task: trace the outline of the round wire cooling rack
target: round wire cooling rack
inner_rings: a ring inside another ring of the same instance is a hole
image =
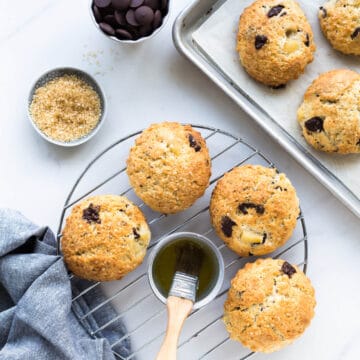
[[[105,149],[89,163],[76,181],[67,198],[61,214],[58,232],[58,250],[60,254],[60,240],[65,217],[73,206],[89,195],[110,193],[125,195],[141,208],[147,218],[152,234],[152,239],[148,249],[148,256],[161,237],[179,231],[190,231],[202,234],[213,240],[223,255],[225,266],[225,279],[221,291],[213,301],[205,307],[192,312],[186,322],[178,345],[178,358],[189,360],[209,359],[245,360],[255,355],[238,343],[230,340],[222,322],[223,306],[232,276],[249,261],[254,261],[256,257],[242,258],[230,250],[225,245],[216,235],[211,226],[208,212],[211,193],[214,186],[224,173],[236,166],[247,164],[257,164],[270,167],[275,167],[274,163],[253,146],[242,139],[222,130],[206,126],[191,125],[201,132],[207,143],[212,161],[212,175],[209,187],[204,196],[189,209],[176,215],[167,215],[154,212],[138,199],[131,188],[126,173],[126,159],[136,137],[141,131],[128,135]],[[141,266],[121,280],[107,283],[89,282],[79,290],[78,285],[74,293],[74,283],[78,284],[78,280],[74,275],[70,275],[73,286],[73,310],[78,319],[91,336],[95,338],[107,337],[116,358],[127,360],[134,359],[154,359],[160,346],[166,327],[166,307],[153,294],[147,280],[147,258]],[[307,236],[304,216],[301,212],[297,220],[297,225],[291,238],[285,245],[266,257],[281,258],[302,268],[306,272],[308,255]],[[85,304],[87,297],[98,296],[100,288],[106,298],[85,312],[78,312],[79,303]],[[96,317],[97,313],[110,305],[115,310],[111,318],[97,319],[96,328],[91,322],[91,318]],[[123,333],[115,339],[113,328],[124,322]],[[131,341],[131,350],[125,355],[118,349],[126,342],[128,347]]]

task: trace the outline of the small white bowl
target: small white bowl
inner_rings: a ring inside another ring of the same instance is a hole
[[[35,81],[31,88],[27,101],[27,111],[30,122],[37,133],[47,141],[53,144],[65,147],[74,147],[89,141],[100,129],[103,124],[106,117],[107,106],[106,103],[106,98],[103,90],[96,80],[89,74],[79,69],[68,67],[62,67],[53,69],[45,73]],[[95,128],[86,135],[73,141],[65,142],[56,140],[48,136],[39,129],[32,117],[30,112],[30,108],[35,92],[38,88],[44,86],[47,82],[65,75],[74,75],[84,81],[93,88],[98,95],[100,100],[101,112],[100,118]]]
[[[114,36],[108,35],[101,30],[97,22],[96,21],[92,8],[93,2],[93,0],[89,0],[89,9],[91,18],[94,24],[99,31],[107,38],[113,40],[113,41],[118,43],[133,44],[139,43],[154,37],[155,35],[159,33],[161,29],[165,26],[169,18],[171,7],[172,0],[168,0],[168,10],[167,14],[163,17],[163,21],[160,27],[159,27],[153,31],[150,35],[142,37],[136,40],[121,40]]]
[[[152,251],[148,260],[148,278],[151,288],[158,299],[166,305],[167,298],[162,294],[157,285],[153,275],[153,265],[156,258],[162,248],[170,243],[178,241],[180,239],[188,238],[207,248],[213,255],[217,263],[217,276],[214,278],[207,294],[204,298],[198,300],[194,303],[193,310],[201,308],[211,302],[219,292],[223,283],[225,270],[222,256],[219,250],[211,240],[204,236],[196,233],[188,232],[177,232],[179,233],[174,233],[159,240],[159,242]]]

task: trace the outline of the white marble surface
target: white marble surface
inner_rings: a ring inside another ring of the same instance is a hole
[[[316,316],[307,332],[293,345],[280,352],[270,355],[255,355],[256,359],[300,359],[353,360],[360,358],[359,323],[360,305],[360,221],[275,143],[199,71],[177,53],[172,43],[171,28],[173,20],[189,0],[174,1],[172,16],[166,27],[158,36],[147,42],[134,46],[120,46],[104,38],[94,27],[89,18],[86,0],[23,0],[11,2],[0,0],[0,205],[18,209],[39,224],[47,224],[55,230],[65,197],[77,176],[91,158],[106,146],[124,135],[157,121],[170,120],[207,124],[222,128],[244,137],[268,154],[290,177],[297,189],[307,221],[309,236],[309,273],[317,292]],[[102,130],[92,141],[76,149],[64,149],[48,144],[35,133],[26,117],[26,100],[32,81],[49,68],[65,65],[79,67],[93,74],[104,87],[109,99],[108,119]],[[236,353],[225,358],[237,359]]]

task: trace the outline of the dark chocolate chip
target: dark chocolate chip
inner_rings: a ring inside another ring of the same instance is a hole
[[[153,27],[150,25],[144,25],[139,28],[139,33],[142,37],[147,36],[151,34],[153,30]]]
[[[96,22],[99,23],[102,21],[102,16],[99,9],[95,4],[93,7],[93,12]]]
[[[264,233],[263,235],[262,244],[264,244],[267,238],[267,233]]]
[[[160,9],[160,1],[158,0],[144,0],[144,5],[148,6],[154,10],[154,11]]]
[[[195,152],[197,152],[201,150],[201,146],[199,145],[195,139],[192,134],[189,134],[188,138],[189,140],[190,147],[194,148]]]
[[[360,33],[360,27],[357,27],[354,31],[351,36],[351,39],[354,40]]]
[[[153,28],[154,30],[158,28],[158,26],[159,28],[162,22],[162,15],[160,10],[156,10],[154,14]]]
[[[108,24],[114,28],[118,27],[118,23],[114,15],[106,15],[103,20],[103,22],[107,23]]]
[[[305,46],[309,47],[310,45],[310,37],[308,33],[306,35],[306,41],[304,42]]]
[[[112,5],[114,8],[115,9],[124,11],[128,9],[130,5],[130,0],[111,0],[112,4]]]
[[[135,18],[137,22],[141,25],[151,25],[154,19],[154,13],[152,9],[150,7],[146,6],[139,6],[135,11]]]
[[[141,37],[138,26],[137,28],[132,27],[134,28],[129,28],[128,31],[131,32],[132,36],[133,36],[133,40],[136,40],[140,38]]]
[[[168,5],[168,0],[161,0],[161,8],[162,10],[166,10]]]
[[[139,24],[136,20],[135,17],[135,13],[133,9],[129,9],[126,14],[125,16],[126,18],[127,23],[133,26],[139,26]]]
[[[267,36],[263,35],[256,35],[255,40],[255,48],[258,50],[262,48],[267,42],[268,40]]]
[[[269,11],[267,15],[270,18],[278,15],[284,8],[284,6],[282,5],[278,5],[273,7],[269,10]]]
[[[295,275],[296,271],[296,270],[292,265],[285,261],[282,266],[281,269],[281,270],[284,274],[288,275],[289,278],[291,278],[294,273]]]
[[[136,228],[135,227],[132,229],[134,236],[135,239],[139,239],[140,238],[140,234],[138,233]]]
[[[115,14],[114,15],[116,20],[118,24],[119,25],[123,26],[127,25],[126,18],[125,19],[125,14],[119,11],[115,11]]]
[[[281,13],[280,17],[282,17],[287,15],[287,12],[283,11],[285,12]]]
[[[99,8],[99,10],[102,16],[103,17],[107,15],[114,15],[114,10],[112,6],[111,5],[105,8]]]
[[[324,130],[323,125],[324,120],[320,117],[313,117],[305,122],[305,125],[306,129],[312,132],[320,132]]]
[[[286,88],[286,84],[279,84],[281,85],[271,86],[272,89],[277,90]]]
[[[124,29],[116,29],[115,34],[116,32],[116,37],[120,39],[121,40],[132,40],[133,38],[132,34],[126,30]]]
[[[227,216],[223,216],[221,220],[221,227],[222,231],[226,237],[231,237],[232,233],[232,229],[234,225],[235,227],[237,224]]]
[[[83,212],[82,218],[88,222],[89,224],[93,222],[99,224],[101,223],[101,220],[99,215],[100,207],[101,206],[94,206],[91,202],[90,205],[89,204],[88,208],[84,209]]]
[[[131,0],[130,3],[130,7],[132,8],[136,8],[140,6],[144,3],[144,0]]]
[[[99,8],[104,8],[108,7],[111,3],[111,0],[94,0],[94,4]]]
[[[327,17],[327,12],[326,8],[325,8],[321,6],[320,9],[322,12],[322,17],[325,18]]]
[[[253,253],[249,252],[248,255],[249,256],[253,256]]]
[[[360,138],[356,144],[358,146],[360,146]]]
[[[248,209],[252,208],[256,210],[256,213],[260,214],[264,214],[265,210],[264,206],[262,205],[257,205],[253,203],[243,203],[238,206],[238,210],[244,214],[248,214]]]
[[[98,24],[100,25],[99,26],[101,30],[107,34],[112,36],[115,35],[115,31],[114,28],[110,25],[106,23],[102,22]]]

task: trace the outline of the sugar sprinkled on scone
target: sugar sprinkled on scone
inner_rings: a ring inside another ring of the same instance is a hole
[[[231,339],[239,341],[253,351],[269,353],[280,349],[291,343],[302,334],[309,325],[314,315],[314,309],[316,304],[314,290],[310,281],[300,269],[284,260],[276,259],[259,259],[254,263],[249,263],[235,275],[232,281],[224,307],[224,322]]]

